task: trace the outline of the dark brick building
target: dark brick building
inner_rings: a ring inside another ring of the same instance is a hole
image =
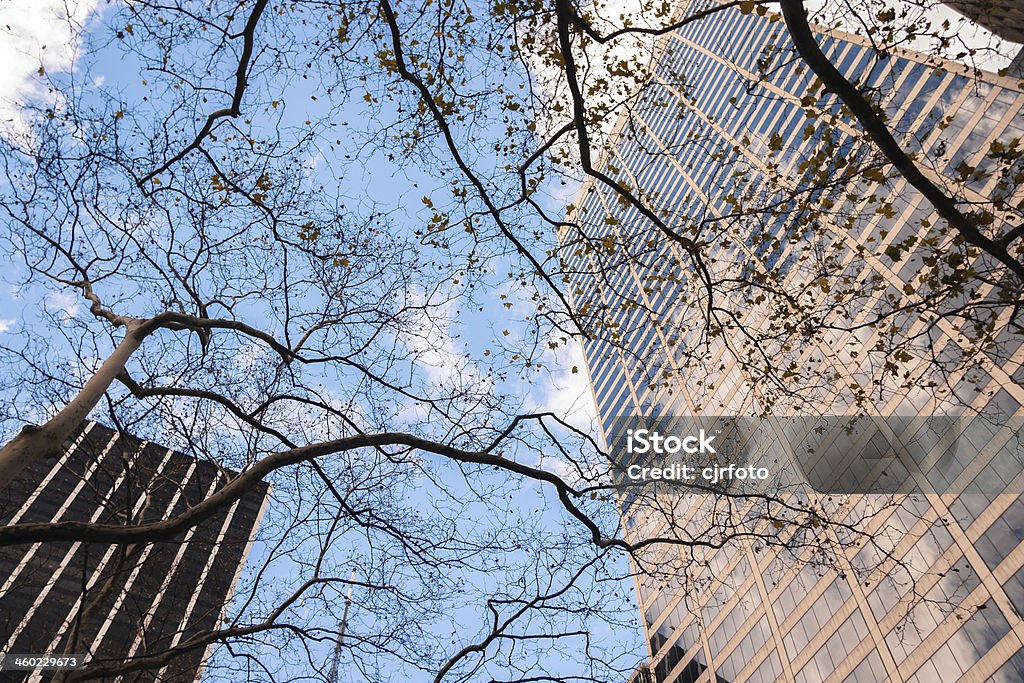
[[[255,491],[169,542],[127,545],[71,542],[51,542],[0,548],[0,653],[37,654],[79,653],[87,662],[126,661],[178,648],[196,633],[214,628],[222,620],[268,498],[268,487],[261,484]],[[147,522],[170,518],[225,484],[229,474],[208,463],[90,422],[68,442],[59,458],[34,464],[0,495],[0,524],[64,521],[116,524]],[[121,681],[193,681],[199,678],[210,649],[199,646],[171,659],[164,667],[120,676]],[[53,672],[2,672],[3,680],[49,681]]]

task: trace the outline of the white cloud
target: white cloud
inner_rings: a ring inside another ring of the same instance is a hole
[[[77,36],[84,22],[98,5],[98,0],[15,0],[0,3],[0,63],[4,64],[0,72],[0,135],[22,134],[25,125],[21,114],[23,102],[38,101],[47,95],[46,75],[71,69],[78,44]]]
[[[252,342],[242,347],[234,356],[232,360],[239,372],[243,374],[248,374],[256,371],[260,365],[264,363],[271,354],[270,349],[262,343]]]
[[[0,334],[8,332],[12,329],[16,322],[14,319],[0,319]]]
[[[586,370],[585,358],[581,346],[576,339],[571,339],[565,344],[562,335],[554,334],[547,340],[553,344],[542,344],[540,357],[533,359],[538,367],[547,370],[531,376],[532,389],[525,399],[523,408],[528,412],[551,412],[578,428],[591,433],[596,416],[596,410]],[[502,303],[504,312],[509,320],[526,320],[536,309],[532,291],[513,280],[509,280],[493,291]]]
[[[551,413],[584,434],[598,435],[596,407],[586,371],[584,355],[581,346],[573,340],[570,344],[545,354],[544,365],[555,369],[543,380],[535,380],[536,390],[528,397],[524,407],[530,413]],[[557,434],[566,438],[565,445],[569,453],[568,457],[557,449],[547,448],[537,454],[531,465],[552,472],[573,486],[590,485],[607,481],[607,468],[601,458],[596,458],[586,445],[581,443],[582,450],[577,452],[569,445],[577,440],[576,436],[549,422],[548,426]]]
[[[77,295],[70,291],[51,292],[46,298],[45,303],[47,310],[54,312],[62,312],[66,317],[71,318],[77,316],[81,309],[81,302]]]
[[[528,397],[526,405],[529,412],[551,412],[575,427],[592,434],[597,415],[596,408],[588,379],[582,347],[573,340],[567,347],[561,347],[556,351],[549,351],[543,361],[545,367],[554,368],[551,373],[537,380],[537,390]]]
[[[414,292],[410,302],[417,312],[411,331],[406,340],[412,352],[413,357],[431,383],[440,386],[476,381],[480,379],[479,373],[467,363],[464,353],[459,350],[451,333],[449,322],[456,317],[457,296],[448,296],[443,301],[436,303],[430,297],[421,292]]]

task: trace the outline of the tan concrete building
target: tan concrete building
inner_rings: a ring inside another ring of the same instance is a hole
[[[1024,43],[1024,5],[1015,0],[947,0],[945,3],[973,21],[999,36],[1017,43]]]

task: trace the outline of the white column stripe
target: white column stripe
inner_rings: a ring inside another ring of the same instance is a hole
[[[189,622],[192,613],[198,600],[199,595],[215,560],[222,546],[223,540],[241,501],[236,501],[232,506],[223,523],[214,544],[214,548],[209,557],[200,576],[196,582],[195,589],[180,623],[179,629],[172,640],[169,649],[173,648],[180,642]],[[163,680],[169,664],[162,667],[155,680]]]
[[[82,432],[68,448],[57,459],[55,463],[46,476],[36,488],[7,524],[10,525],[16,524],[38,498],[59,471],[70,453],[74,452],[78,448],[85,437],[95,424],[94,422],[88,422]]]

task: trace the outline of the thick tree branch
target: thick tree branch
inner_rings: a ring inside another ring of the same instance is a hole
[[[265,342],[287,363],[296,356],[271,335],[238,321],[200,318],[177,312],[165,312],[144,320],[116,316],[103,307],[100,317],[110,320],[111,316],[126,328],[125,337],[90,377],[80,391],[52,418],[42,425],[27,425],[11,440],[0,449],[0,488],[7,486],[33,460],[55,457],[64,442],[90,413],[114,381],[127,377],[126,364],[148,336],[158,329],[205,331],[216,329],[230,329]],[[102,308],[90,287],[86,293],[94,308]],[[133,388],[130,380],[125,383],[129,390]]]
[[[480,451],[469,451],[404,433],[361,434],[282,451],[264,458],[203,501],[179,515],[168,520],[132,527],[71,522],[22,524],[0,528],[0,546],[45,541],[74,540],[114,543],[166,541],[186,529],[199,523],[217,510],[235,502],[272,472],[287,466],[332,454],[359,448],[381,448],[396,446],[437,454],[460,462],[498,466],[509,471],[553,484],[571,505],[575,515],[586,519],[596,534],[601,534],[586,515],[572,504],[570,498],[579,494],[555,474],[515,462],[493,452],[521,422],[533,416],[522,416],[513,421],[490,446]]]
[[[1024,286],[1024,264],[1010,254],[1005,245],[984,235],[969,217],[958,208],[958,202],[924,174],[895,138],[872,105],[823,53],[808,22],[807,13],[802,0],[779,0],[788,30],[801,56],[827,89],[837,95],[847,107],[878,148],[906,180],[929,200],[941,217],[968,242],[994,257],[1014,274]]]

